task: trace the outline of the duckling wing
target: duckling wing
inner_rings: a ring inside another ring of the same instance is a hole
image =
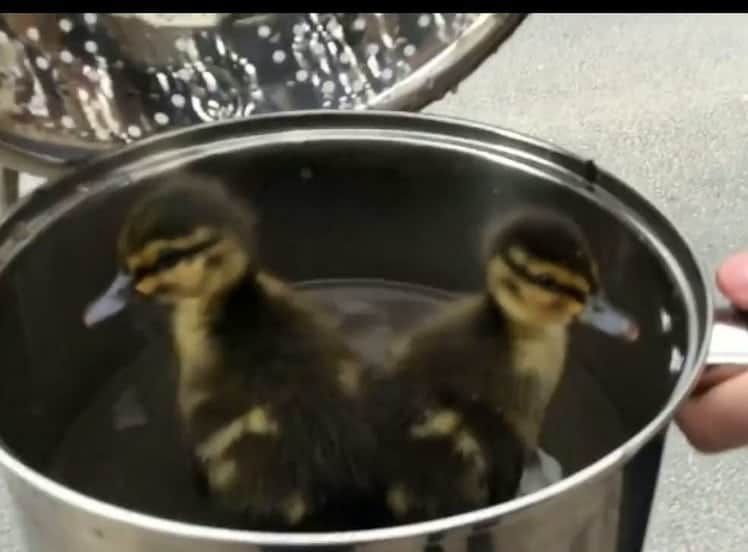
[[[379,387],[380,398],[379,407],[390,404],[388,415],[379,415],[376,425],[380,445],[378,452],[380,476],[386,489],[387,501],[392,513],[402,522],[413,522],[447,516],[500,503],[515,497],[521,480],[524,456],[524,445],[501,415],[488,404],[428,394],[414,385],[397,385],[392,384],[387,392]]]
[[[269,504],[280,504],[290,492],[301,496],[309,515],[335,502],[353,501],[351,497],[366,493],[374,449],[374,435],[363,413],[363,401],[359,399],[360,367],[341,339],[324,323],[320,323],[307,307],[301,308],[285,296],[276,295],[272,302],[255,311],[244,332],[237,332],[224,337],[222,350],[226,364],[237,367],[243,399],[248,411],[257,405],[267,411],[277,429],[272,440],[264,441],[250,435],[236,445],[234,453],[240,470],[245,470],[260,487],[246,487],[236,491],[240,497],[250,495]]]
[[[373,415],[378,436],[382,441],[382,478],[386,481],[389,506],[400,520],[414,521],[459,513],[513,497],[519,484],[522,470],[523,447],[495,406],[490,388],[496,380],[496,373],[508,369],[506,341],[501,320],[490,311],[482,298],[474,298],[459,304],[416,332],[396,353],[388,377],[378,382],[374,391]]]
[[[343,500],[363,493],[368,482],[366,465],[372,454],[371,434],[357,422],[350,407],[323,393],[313,399],[287,394],[264,395],[262,406],[252,407],[201,444],[197,451],[203,461],[213,493],[223,507],[236,512],[245,511],[253,524],[283,523],[292,528],[332,502]]]
[[[487,463],[486,476],[490,504],[498,504],[514,498],[518,493],[524,469],[525,448],[520,438],[501,414],[485,403],[472,403],[463,405],[460,409],[463,414],[466,426],[479,444]]]

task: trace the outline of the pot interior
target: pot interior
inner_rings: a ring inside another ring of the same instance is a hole
[[[375,365],[387,340],[429,316],[449,294],[481,290],[479,238],[487,223],[518,205],[539,204],[566,210],[583,228],[598,259],[605,288],[612,302],[634,316],[642,327],[639,341],[631,345],[581,327],[573,328],[568,367],[547,416],[541,445],[571,474],[620,446],[660,412],[680,376],[678,358],[687,348],[687,311],[671,270],[649,242],[622,219],[611,215],[587,191],[520,162],[432,144],[359,139],[277,143],[263,147],[235,147],[168,170],[193,170],[220,177],[237,195],[253,202],[260,212],[261,256],[267,266],[282,277],[298,283],[342,317],[342,326],[354,344]],[[0,372],[0,439],[22,462],[87,495],[141,512],[197,523],[218,523],[193,492],[190,476],[177,436],[170,371],[170,346],[162,328],[160,339],[148,330],[161,328],[159,319],[135,308],[89,331],[80,321],[84,307],[114,275],[114,242],[128,206],[160,176],[152,173],[125,186],[85,185],[60,215],[45,223],[0,275],[0,333],[3,337],[3,368]]]

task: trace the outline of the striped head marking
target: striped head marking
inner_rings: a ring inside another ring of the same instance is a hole
[[[636,324],[604,300],[600,287],[599,270],[593,258],[589,244],[581,230],[572,220],[553,211],[539,209],[515,214],[494,234],[490,237],[486,267],[486,280],[489,292],[497,303],[511,319],[529,326],[566,325],[577,319],[607,333],[633,340],[639,334]]]
[[[117,249],[120,272],[107,290],[88,307],[84,319],[87,325],[92,325],[116,313],[125,306],[129,297],[134,293],[166,303],[174,303],[185,299],[209,297],[228,287],[250,269],[253,260],[255,220],[252,211],[244,207],[219,186],[196,178],[183,176],[179,182],[167,182],[148,194],[131,209],[120,232]]]

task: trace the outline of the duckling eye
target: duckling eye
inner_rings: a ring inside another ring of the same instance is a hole
[[[223,258],[219,255],[211,255],[206,258],[205,261],[206,266],[211,268],[215,268],[221,265],[223,261]]]
[[[166,270],[175,266],[186,257],[184,255],[181,251],[173,250],[175,251],[168,251],[160,255],[156,261],[156,262],[149,266],[138,269],[134,274],[135,280],[139,280],[153,274]]]
[[[534,278],[537,283],[541,286],[546,287],[554,287],[555,283],[556,283],[554,279],[550,276],[546,274],[540,274]]]
[[[165,269],[173,267],[185,258],[184,252],[177,250],[171,250],[160,255],[156,262],[153,266],[153,270],[157,272]]]
[[[147,275],[156,273],[174,267],[182,261],[190,258],[211,247],[217,242],[217,238],[211,238],[194,246],[184,249],[167,249],[161,253],[153,265],[148,267],[139,269],[135,274],[135,278],[139,279]]]
[[[519,294],[519,287],[516,282],[508,278],[502,278],[501,283],[507,290],[514,294]]]

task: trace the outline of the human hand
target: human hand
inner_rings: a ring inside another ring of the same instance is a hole
[[[703,452],[714,453],[748,445],[748,371],[745,367],[727,366],[716,366],[703,374],[692,395],[681,408],[676,416],[676,422],[694,447]],[[717,272],[717,284],[721,292],[738,308],[748,310],[748,251],[730,257],[722,263]]]

